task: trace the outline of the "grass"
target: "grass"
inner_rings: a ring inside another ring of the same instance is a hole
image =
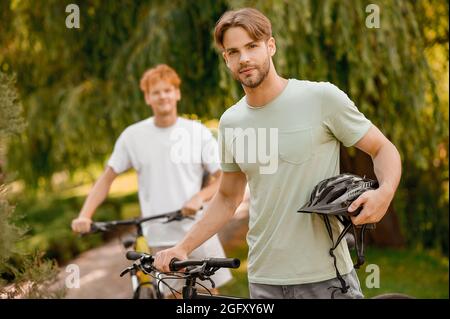
[[[241,261],[241,266],[237,269],[231,269],[233,279],[228,283],[222,287],[220,287],[220,294],[233,296],[245,298],[249,298],[248,283],[246,267],[247,265],[247,260],[248,248],[245,242],[243,245],[229,249],[225,249],[227,256],[234,258],[239,258]]]
[[[436,253],[428,251],[411,249],[405,249],[399,250],[368,247],[366,254],[367,265],[364,265],[358,272],[362,288],[366,297],[371,297],[382,293],[393,292],[404,293],[419,298],[433,299],[438,298],[449,298],[449,265],[448,258]],[[370,268],[366,268],[368,264],[373,264],[378,266],[379,272],[379,288],[369,288],[372,281]]]
[[[416,298],[431,299],[449,299],[449,265],[448,258],[436,253],[422,250],[406,249],[397,250],[393,249],[371,247],[367,247],[366,252],[366,263],[357,272],[365,298],[369,298],[380,294],[393,292],[406,294]],[[234,280],[219,289],[222,294],[249,298],[247,274],[245,268],[247,256],[247,246],[243,245],[227,251],[228,256],[241,259],[241,267],[232,271]],[[374,274],[373,265],[378,266],[379,272],[379,288],[369,288],[374,281],[372,278]]]

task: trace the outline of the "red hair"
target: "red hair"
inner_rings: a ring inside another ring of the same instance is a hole
[[[179,89],[181,82],[181,80],[175,70],[165,64],[160,64],[146,71],[141,78],[140,83],[140,88],[144,93],[149,91],[154,84],[159,81],[165,81],[171,84],[176,88]]]

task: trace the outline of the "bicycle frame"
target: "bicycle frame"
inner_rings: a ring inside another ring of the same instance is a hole
[[[210,277],[215,274],[215,272],[221,268],[238,268],[240,264],[240,260],[236,258],[216,258],[215,257],[198,260],[189,260],[181,261],[174,258],[170,263],[171,272],[161,273],[168,275],[174,279],[185,280],[185,285],[183,286],[181,295],[183,299],[243,299],[238,297],[221,295],[215,295],[197,292],[196,284],[197,279],[205,280],[209,280],[214,288],[214,283]],[[126,255],[126,259],[135,261],[131,267],[129,267],[122,271],[121,276],[130,271],[138,269],[147,274],[158,270],[153,266],[154,258],[152,255],[135,251],[128,251]],[[183,268],[187,270],[180,272],[176,271]],[[173,293],[174,289],[168,286]]]
[[[160,293],[154,278],[140,271],[135,270],[130,272],[130,276],[132,285],[133,293],[133,299],[139,299],[140,289],[143,287],[153,287],[156,294],[156,299],[162,299],[162,294]],[[142,228],[140,224],[138,224],[138,236],[135,241],[134,246],[134,250],[136,251],[150,254],[151,250],[148,244],[146,239],[142,233]]]
[[[198,293],[195,285],[196,283],[196,278],[187,278],[182,290],[182,298],[185,299],[242,299],[242,298],[230,296],[220,295],[214,295],[203,293]]]

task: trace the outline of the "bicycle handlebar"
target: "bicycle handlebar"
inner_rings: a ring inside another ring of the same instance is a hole
[[[182,220],[186,218],[190,218],[192,217],[182,215],[181,210],[178,210],[174,212],[161,214],[148,217],[139,218],[124,220],[113,221],[103,222],[92,222],[90,231],[87,234],[98,232],[105,232],[116,226],[139,225],[145,222],[152,220],[158,219],[167,218],[167,222],[178,221]]]
[[[201,260],[200,259],[196,260],[194,259],[181,261],[175,258],[173,258],[170,263],[169,267],[171,271],[177,271],[184,268],[191,266],[203,266],[206,268],[238,268],[240,265],[240,260],[236,258],[209,258]],[[153,256],[149,254],[133,251],[128,251],[126,254],[126,259],[135,261],[138,260],[145,264],[153,264],[154,260]]]
[[[219,268],[238,268],[240,265],[240,260],[236,258],[210,258],[202,260],[185,260],[181,261],[175,258],[170,261],[169,267],[171,271],[177,271],[184,268],[191,266],[200,266],[205,265],[205,267],[214,268],[218,267]]]
[[[136,260],[140,259],[140,258],[145,256],[145,254],[134,251],[128,251],[126,254],[126,258],[129,260]],[[150,256],[149,254],[148,256]]]
[[[178,276],[178,279],[186,280],[186,285],[183,290],[191,284],[191,290],[187,288],[191,293],[195,293],[195,288],[192,288],[196,279],[206,280],[210,280],[213,288],[215,286],[214,281],[210,278],[215,272],[221,268],[238,268],[240,265],[240,260],[236,258],[211,258],[200,260],[186,260],[180,261],[175,258],[170,261],[170,269],[173,273],[181,269],[186,268],[183,276]],[[153,271],[159,271],[153,266],[154,258],[152,255],[134,251],[128,251],[126,254],[126,259],[134,261],[132,265],[121,272],[120,277],[124,276],[127,273],[134,270],[142,270],[144,273],[149,274]]]

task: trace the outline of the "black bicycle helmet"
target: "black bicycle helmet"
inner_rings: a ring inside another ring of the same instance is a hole
[[[364,233],[367,228],[374,228],[373,224],[364,224],[360,230],[359,243],[356,237],[357,232],[352,222],[350,217],[358,215],[363,208],[360,207],[352,213],[348,212],[348,208],[354,200],[355,200],[363,193],[367,191],[376,189],[378,186],[378,182],[374,180],[363,178],[353,174],[345,173],[324,180],[317,184],[314,188],[307,203],[297,211],[304,213],[318,213],[323,217],[326,227],[328,233],[333,245],[329,252],[330,256],[333,257],[336,275],[341,284],[341,288],[337,287],[329,287],[332,288],[337,288],[332,294],[332,299],[337,289],[341,289],[342,293],[347,293],[349,287],[341,276],[337,267],[337,262],[336,257],[333,252],[351,228],[355,239],[355,246],[358,259],[354,267],[358,268],[365,262],[363,245],[364,239]],[[335,216],[342,224],[344,228],[335,243],[329,216]]]
[[[298,212],[314,213],[334,215],[357,215],[360,211],[349,213],[347,210],[351,203],[355,200],[363,193],[369,190],[375,190],[378,186],[378,182],[374,180],[363,178],[353,174],[346,173],[326,179],[316,185],[312,192],[309,200]]]

